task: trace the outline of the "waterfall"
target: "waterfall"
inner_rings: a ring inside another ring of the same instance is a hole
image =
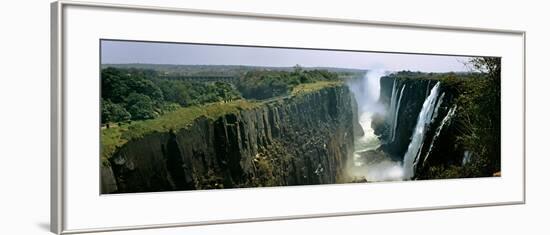
[[[399,96],[397,103],[397,106],[394,112],[395,112],[393,115],[392,127],[391,136],[391,141],[392,143],[395,139],[395,135],[396,131],[399,112],[401,104],[401,100],[403,95],[403,93],[406,87],[406,85],[404,85],[401,90]]]
[[[403,85],[400,90],[398,86],[397,85],[397,80],[394,80],[393,84],[391,97],[390,100],[390,104],[387,118],[389,121],[389,139],[388,137],[389,142],[393,142],[395,140],[397,124],[399,115],[399,112],[404,91],[406,89],[406,85]]]
[[[402,180],[402,168],[400,162],[393,161],[377,150],[381,143],[371,126],[372,118],[375,113],[391,115],[395,112],[386,112],[385,108],[379,101],[380,97],[380,79],[386,72],[382,70],[374,70],[368,72],[362,79],[352,80],[347,83],[357,102],[358,106],[358,121],[363,130],[364,135],[355,139],[354,145],[353,164],[348,170],[348,174],[361,179],[365,179],[370,182],[396,180]],[[397,82],[394,82],[390,107],[395,110],[397,106]]]
[[[376,149],[380,144],[378,137],[374,134],[374,130],[371,128],[372,116],[375,113],[380,113],[384,111],[382,105],[378,102],[380,94],[380,79],[385,73],[385,71],[379,70],[373,70],[367,72],[362,79],[350,81],[347,84],[355,98],[358,106],[358,121],[363,130],[364,135],[356,140],[355,147],[356,154],[365,151],[372,149]]]
[[[463,166],[470,162],[472,154],[472,152],[467,150],[468,151],[464,151],[463,156],[462,162],[462,166]]]
[[[430,145],[427,153],[425,157],[424,156],[423,164],[424,164],[430,155],[434,144],[437,139],[439,136],[442,130],[449,121],[451,120],[455,113],[457,107],[456,105],[451,108],[441,122],[441,123],[436,130],[436,131]],[[436,109],[437,111],[439,107],[444,96],[444,93],[442,93],[440,100],[439,98],[440,101],[436,107]]]
[[[415,128],[411,137],[411,141],[409,145],[403,161],[404,175],[404,179],[411,179],[414,175],[414,170],[415,170],[417,161],[423,145],[424,144],[425,134],[432,120],[435,109],[438,96],[439,92],[440,83],[438,82],[431,90],[429,95],[423,103],[422,108],[418,116],[417,122]]]
[[[390,131],[389,135],[390,139],[391,139],[393,135],[394,117],[396,108],[397,96],[396,91],[397,93],[397,80],[394,80],[392,88],[392,92],[391,94],[389,110],[387,113],[387,120],[389,120],[389,127],[390,125],[389,131]]]
[[[384,109],[378,101],[380,96],[380,79],[386,72],[382,70],[369,70],[364,76],[363,78],[359,79],[352,80],[347,82],[347,84],[354,96],[357,102],[359,114],[360,115],[363,113],[380,113],[384,111]]]
[[[433,119],[431,120],[433,120],[438,117],[439,108],[443,102],[444,101],[445,93],[446,92],[442,92],[438,99],[438,101],[434,111]]]

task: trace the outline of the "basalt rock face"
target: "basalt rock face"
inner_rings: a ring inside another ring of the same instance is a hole
[[[381,138],[383,142],[382,148],[385,152],[398,159],[404,155],[411,140],[411,136],[415,127],[418,117],[424,101],[429,94],[431,89],[436,83],[436,81],[424,80],[418,80],[396,79],[390,76],[381,77],[381,89],[380,102],[385,105],[388,112],[384,119],[383,125],[374,126],[375,131]]]
[[[381,90],[379,102],[386,106],[387,113],[383,116],[378,118],[372,124],[376,134],[380,137],[382,144],[380,148],[393,159],[397,161],[403,161],[415,132],[420,113],[427,98],[436,84],[440,83],[435,99],[435,106],[432,117],[423,128],[424,135],[418,153],[414,171],[415,178],[422,178],[422,174],[432,165],[456,163],[462,159],[463,152],[460,147],[455,145],[456,139],[456,128],[454,117],[456,111],[456,91],[442,82],[432,79],[427,79],[396,77],[389,75],[381,78]]]
[[[346,175],[344,170],[353,151],[354,127],[354,108],[349,90],[344,86],[335,86],[304,94],[270,102],[255,108],[227,114],[214,120],[204,117],[196,119],[193,124],[185,128],[164,133],[153,133],[127,143],[118,149],[109,160],[110,166],[102,166],[102,193],[144,192],[220,188],[322,184],[336,183]]]

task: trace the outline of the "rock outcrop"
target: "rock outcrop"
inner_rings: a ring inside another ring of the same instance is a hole
[[[378,117],[373,124],[373,128],[382,141],[381,150],[397,161],[402,161],[407,152],[425,100],[429,96],[432,89],[439,81],[435,79],[409,78],[403,75],[399,76],[389,75],[381,78],[381,93],[379,102],[386,106],[387,114],[383,117]],[[463,150],[454,144],[456,136],[453,117],[456,110],[456,91],[445,83],[441,83],[437,93],[435,107],[433,111],[433,117],[423,129],[425,133],[415,162],[414,178],[421,178],[423,172],[427,170],[431,165],[443,163],[447,164],[454,163],[462,159]]]
[[[162,133],[153,133],[129,142],[117,149],[109,159],[109,164],[102,165],[102,193],[147,192],[159,191],[270,186],[324,184],[337,183],[345,177],[345,169],[353,150],[355,117],[353,101],[347,86],[333,86],[316,91],[272,101],[254,108],[226,114],[214,120],[202,116],[185,128]]]

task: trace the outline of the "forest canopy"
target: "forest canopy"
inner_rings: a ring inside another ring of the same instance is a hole
[[[301,84],[311,83],[321,81],[335,81],[339,79],[338,74],[323,70],[313,69],[315,70],[304,70],[297,64],[292,72],[282,71],[274,71],[264,70],[250,71],[237,82],[237,87],[244,97],[250,99],[266,99],[279,96],[289,95],[293,88]]]
[[[150,70],[110,68],[102,69],[101,74],[102,84],[101,82],[102,94],[101,100],[102,106],[102,123],[117,122],[122,122],[132,120],[141,120],[154,118],[166,112],[173,111],[175,108],[214,102],[225,102],[242,98],[240,95],[230,84],[222,82],[217,82],[205,83],[163,78],[154,71]]]
[[[281,96],[288,95],[296,85],[321,81],[333,81],[338,79],[338,74],[324,70],[315,69],[306,71],[297,65],[291,71],[279,70],[250,70],[234,80],[223,77],[201,80],[201,77],[166,75],[155,70],[138,68],[119,68],[109,67],[101,69],[101,118],[103,124],[125,122],[133,120],[142,120],[155,118],[165,113],[179,108],[218,102],[228,102],[244,98],[260,100]]]

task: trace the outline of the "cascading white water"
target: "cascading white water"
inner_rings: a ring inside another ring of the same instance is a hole
[[[395,113],[396,115],[397,97],[396,93],[397,91],[397,80],[394,80],[393,83],[392,87],[392,91],[390,100],[389,111],[388,110],[386,119],[389,120],[389,124],[390,128],[389,129],[389,133],[390,139],[392,138],[394,130],[393,125],[394,127],[394,122],[393,124],[394,118]]]
[[[412,139],[409,145],[403,161],[403,168],[404,172],[403,179],[410,179],[414,176],[414,172],[420,151],[422,147],[424,142],[425,134],[429,125],[432,121],[433,113],[438,111],[434,109],[436,108],[436,104],[439,92],[440,83],[438,82],[431,90],[429,95],[423,103],[422,108],[418,116],[417,122],[411,138]]]
[[[369,70],[362,79],[359,79],[348,82],[348,85],[355,97],[358,105],[358,112],[361,114],[366,112],[371,114],[383,112],[383,107],[378,102],[380,94],[380,78],[385,74],[385,70]]]
[[[463,166],[467,164],[471,161],[472,152],[467,150],[463,152],[462,166]]]
[[[405,84],[402,88],[397,101],[397,104],[394,115],[393,116],[391,136],[391,141],[392,143],[395,139],[395,135],[397,126],[398,116],[399,118],[399,112],[401,104],[401,100],[403,96],[403,93],[406,87],[406,85]]]
[[[380,94],[380,79],[386,72],[382,70],[373,70],[366,73],[362,79],[349,82],[348,85],[355,97],[358,105],[358,121],[363,130],[364,135],[355,140],[354,163],[354,167],[350,173],[351,175],[365,178],[369,181],[376,181],[399,180],[402,178],[402,169],[400,163],[389,160],[376,159],[376,161],[368,161],[365,165],[365,161],[360,159],[362,155],[369,151],[376,150],[380,145],[380,139],[375,135],[371,125],[373,114],[385,114],[385,107],[378,102]],[[396,104],[397,95],[392,95],[392,102]]]
[[[374,134],[374,130],[371,128],[372,116],[375,113],[379,113],[383,112],[383,107],[378,102],[380,94],[380,79],[386,72],[382,70],[372,70],[367,72],[363,78],[349,82],[348,85],[356,100],[358,108],[358,121],[363,130],[364,135],[356,140],[355,145],[355,151],[356,153],[365,151],[378,148],[380,144],[378,137]]]
[[[437,118],[438,116],[439,108],[442,104],[444,102],[445,92],[442,92],[438,99],[434,112],[434,118]]]
[[[425,163],[432,151],[435,142],[438,138],[440,135],[442,130],[445,126],[453,117],[456,111],[457,106],[456,105],[451,108],[441,122],[441,123],[436,130],[431,142],[427,153],[423,161]],[[444,96],[443,92],[439,100],[438,104],[435,109],[438,110],[440,105],[442,102]]]
[[[360,153],[365,151],[377,149],[380,145],[380,141],[376,135],[375,135],[374,131],[371,127],[372,118],[372,114],[368,113],[362,113],[359,117],[359,123],[363,129],[364,135],[356,139],[354,149],[354,158],[356,159],[360,157]],[[362,164],[356,161],[355,165],[359,166]]]

